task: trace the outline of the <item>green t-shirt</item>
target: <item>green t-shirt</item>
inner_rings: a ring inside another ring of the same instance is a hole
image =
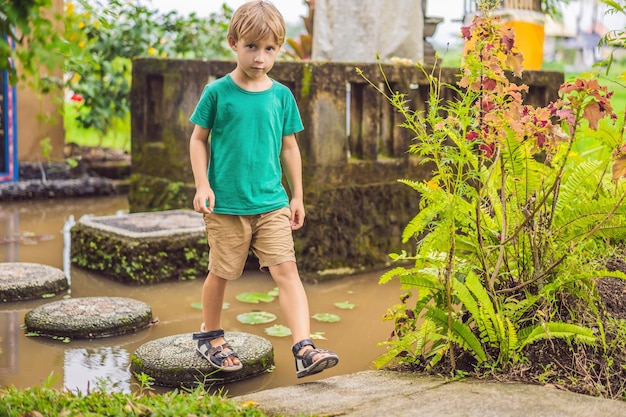
[[[207,84],[190,119],[194,124],[211,130],[208,178],[216,197],[214,212],[224,214],[245,215],[265,213],[289,205],[288,197],[282,183],[282,173],[280,158],[283,137],[304,130],[294,96],[287,87],[274,80],[272,86],[267,90],[259,92],[252,92],[241,89],[231,78],[229,74],[219,79]]]

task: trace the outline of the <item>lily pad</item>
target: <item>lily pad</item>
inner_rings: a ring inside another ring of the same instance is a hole
[[[242,302],[258,304],[260,301],[268,303],[274,301],[275,297],[269,294],[264,293],[252,292],[245,292],[237,295],[236,299]]]
[[[314,319],[323,322],[337,322],[341,320],[340,316],[334,314],[328,313],[317,313],[311,317]]]
[[[347,301],[343,301],[345,302],[338,302],[334,303],[335,306],[341,309],[353,309],[356,305]]]
[[[279,289],[276,287],[275,287],[267,293],[269,295],[274,297],[278,297],[279,295]]]
[[[310,339],[315,340],[325,340],[328,339],[324,336],[325,332],[316,332],[310,334]]]
[[[269,327],[264,330],[266,334],[270,336],[279,337],[283,337],[290,336],[292,333],[290,329],[286,326],[282,325],[274,325],[270,327]]]
[[[268,312],[262,311],[256,311],[252,312],[237,315],[237,320],[242,323],[249,324],[259,324],[268,323],[276,320],[276,315]]]

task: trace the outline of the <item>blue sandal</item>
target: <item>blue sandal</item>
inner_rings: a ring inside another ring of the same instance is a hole
[[[224,366],[224,360],[230,356],[238,358],[237,354],[227,342],[218,346],[211,346],[210,341],[224,336],[224,329],[219,329],[221,330],[209,331],[210,332],[202,331],[198,333],[193,333],[193,339],[199,341],[196,349],[201,356],[208,360],[213,367],[219,370],[227,372],[233,372],[242,369],[243,365],[240,361],[238,365]]]
[[[331,351],[316,348],[312,341],[308,339],[305,339],[293,345],[292,350],[295,360],[296,371],[298,379],[304,377],[319,373],[325,369],[333,367],[338,363],[339,359],[335,353]],[[309,346],[312,348],[306,350],[301,356],[297,353],[305,346]],[[319,354],[328,354],[325,356],[314,362],[314,357]]]

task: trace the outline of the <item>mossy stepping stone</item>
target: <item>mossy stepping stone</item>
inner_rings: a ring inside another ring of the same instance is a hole
[[[225,337],[236,352],[244,367],[240,370],[235,372],[227,372],[217,371],[196,351],[197,341],[192,339],[192,333],[169,336],[148,342],[140,346],[131,357],[131,364],[130,369],[133,374],[145,374],[153,378],[155,385],[167,387],[185,387],[192,388],[200,385],[225,384],[250,378],[271,371],[274,365],[274,355],[272,343],[263,337],[241,332],[226,332]]]
[[[86,339],[101,338],[125,334],[147,328],[152,320],[152,309],[148,304],[132,299],[120,297],[82,297],[63,300],[42,305],[28,312],[25,316],[25,323],[27,332],[50,337],[58,337],[74,339]]]
[[[47,294],[56,294],[67,289],[68,285],[67,278],[62,270],[46,265],[22,262],[12,263],[0,263],[0,301],[4,302],[28,300],[39,298]]]
[[[82,216],[71,229],[71,243],[70,258],[73,265],[96,271],[107,277],[120,282],[135,284],[153,284],[159,282],[179,280],[183,281],[206,277],[206,267],[208,256],[205,225],[202,215],[192,210],[176,210],[96,217],[90,215]]]

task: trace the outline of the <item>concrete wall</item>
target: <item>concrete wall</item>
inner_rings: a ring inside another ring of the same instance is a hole
[[[65,136],[62,113],[63,91],[54,92],[55,95],[42,95],[33,90],[21,81],[17,87],[17,108],[18,162],[33,162],[45,160],[39,143],[43,139],[48,137],[52,146],[51,159],[61,159],[64,155],[64,148]],[[53,0],[53,12],[61,15],[64,11],[64,0]],[[52,75],[59,78],[63,77],[62,68],[58,68]]]
[[[411,248],[401,244],[401,233],[408,222],[418,211],[418,194],[409,187],[397,183],[398,178],[426,179],[430,169],[406,154],[411,137],[408,131],[399,127],[400,117],[382,97],[357,72],[354,64],[340,63],[278,62],[272,70],[271,76],[287,85],[296,97],[306,130],[297,136],[302,153],[307,217],[305,227],[296,233],[296,246],[300,268],[306,277],[318,279],[337,273],[380,268],[386,265],[389,253]],[[131,102],[132,169],[129,203],[131,212],[152,211],[189,208],[195,191],[188,153],[188,142],[193,126],[188,120],[206,83],[233,70],[235,62],[142,58],[134,60]],[[428,93],[428,83],[422,72],[414,66],[383,65],[383,70],[393,90],[406,92],[414,109],[425,109]],[[543,106],[556,98],[556,92],[563,79],[562,73],[526,72],[522,81],[531,87],[526,103]],[[369,79],[378,84],[384,81],[377,64],[364,64],[358,66]],[[444,82],[455,83],[457,69],[443,69],[440,77]]]

